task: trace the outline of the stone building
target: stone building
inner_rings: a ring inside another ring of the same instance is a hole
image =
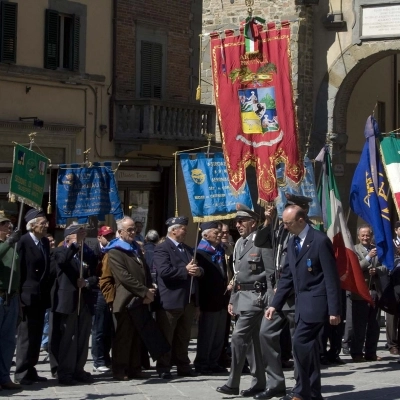
[[[90,148],[90,161],[99,161],[115,157],[109,146],[107,133],[109,121],[107,92],[112,76],[112,9],[110,0],[92,0],[70,1],[63,0],[7,1],[1,0],[0,6],[0,208],[11,211],[17,207],[17,203],[7,203],[13,157],[13,142],[28,146],[29,140],[28,133],[37,132],[33,149],[51,159],[52,164],[84,162],[84,151]],[[56,173],[53,168],[52,205],[55,201],[55,181]],[[47,207],[49,187],[46,185],[43,207]]]
[[[325,143],[330,143],[333,153],[333,165],[344,205],[348,207],[350,184],[364,144],[364,128],[367,117],[373,112],[383,132],[389,132],[399,127],[399,92],[400,8],[400,1],[360,0],[253,0],[246,2],[242,0],[205,0],[203,7],[203,34],[235,28],[247,17],[247,3],[252,3],[253,15],[262,17],[268,21],[291,20],[291,42],[292,80],[299,127],[301,151],[305,151],[307,142],[310,157],[314,157]],[[204,54],[202,68],[203,82],[202,86],[203,102],[213,104],[208,37],[203,36]],[[357,223],[357,217],[350,215],[349,224],[353,231]],[[399,219],[393,207],[393,220]]]

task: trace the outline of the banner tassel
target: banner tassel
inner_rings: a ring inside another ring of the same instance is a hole
[[[201,88],[200,83],[196,90],[196,100],[200,101],[201,99]]]

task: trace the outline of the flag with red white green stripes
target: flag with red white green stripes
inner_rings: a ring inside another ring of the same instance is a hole
[[[386,174],[393,197],[397,212],[400,217],[400,137],[396,137],[395,134],[384,137],[380,135],[380,152],[382,156],[382,159]]]
[[[328,236],[332,242],[337,264],[342,289],[358,294],[364,299],[372,304],[373,302],[364,278],[363,274],[344,215],[343,207],[341,202],[339,193],[331,165],[331,159],[328,148],[324,147],[316,158],[316,161],[322,162],[322,175],[320,184],[318,188],[318,194],[321,204],[323,215],[324,228]]]

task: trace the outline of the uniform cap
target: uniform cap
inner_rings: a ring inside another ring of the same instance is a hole
[[[296,195],[289,193],[285,193],[285,196],[287,200],[287,205],[297,205],[302,208],[308,208],[310,203],[312,202],[312,198],[300,195]]]
[[[85,225],[79,224],[73,224],[69,226],[64,230],[64,238],[70,235],[75,234],[80,230],[83,229],[85,229]]]
[[[45,217],[45,215],[43,211],[32,208],[33,209],[28,210],[24,218],[25,222],[27,223],[36,218],[41,217]]]
[[[166,221],[166,225],[169,227],[175,225],[183,225],[187,226],[188,224],[188,218],[184,216],[177,216],[179,217],[174,217],[170,218]]]
[[[216,221],[212,221],[208,222],[205,222],[200,224],[200,228],[202,232],[208,229],[218,229],[218,227],[220,223]]]
[[[260,219],[259,218],[257,214],[255,212],[245,205],[240,203],[237,203],[236,206],[237,213],[235,218],[250,218],[256,220]]]
[[[0,222],[10,221],[10,219],[9,218],[5,216],[4,211],[0,211]]]

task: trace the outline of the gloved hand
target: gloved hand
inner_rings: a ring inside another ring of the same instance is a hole
[[[23,232],[19,229],[18,229],[14,231],[10,234],[10,236],[4,241],[7,242],[10,246],[16,243],[20,240],[22,233]]]

